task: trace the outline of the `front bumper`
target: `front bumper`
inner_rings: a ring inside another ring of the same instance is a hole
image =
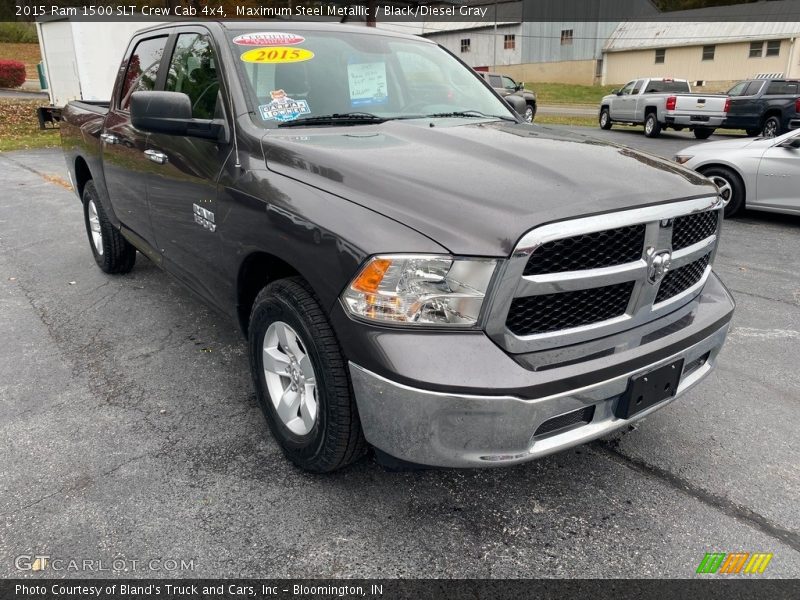
[[[466,392],[454,385],[451,392],[433,383],[427,388],[396,381],[410,377],[396,370],[401,361],[391,361],[397,372],[378,374],[350,360],[350,373],[363,429],[368,442],[394,457],[423,465],[450,467],[484,467],[517,464],[556,452],[600,437],[646,416],[669,403],[701,381],[710,373],[726,337],[733,308],[732,298],[712,273],[702,294],[697,297],[686,316],[666,326],[664,335],[655,335],[651,328],[638,342],[619,345],[623,349],[608,356],[567,361],[564,366],[537,371],[503,353],[500,360],[492,353],[474,357],[472,384],[480,375],[488,383],[481,389],[473,388]],[[684,371],[675,395],[627,419],[617,418],[614,413],[620,396],[625,392],[630,377],[678,360],[684,359]],[[539,435],[535,434],[543,424],[568,413],[580,412],[593,406],[589,422],[579,422]],[[554,393],[539,395],[531,390],[543,389],[535,383],[542,379],[568,381],[576,368],[583,371],[580,385]],[[496,385],[496,373],[521,369],[533,385],[510,390]],[[418,352],[434,363],[441,359],[437,352],[426,353],[424,346]],[[627,339],[637,339],[643,334],[631,329]]]

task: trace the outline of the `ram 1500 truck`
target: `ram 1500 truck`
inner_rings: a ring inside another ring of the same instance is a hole
[[[707,139],[724,121],[729,105],[728,96],[717,94],[692,94],[688,81],[662,78],[643,78],[629,82],[619,90],[615,90],[601,100],[599,111],[599,124],[602,129],[610,129],[614,122],[644,125],[644,132],[647,137],[658,137],[664,128],[671,128],[677,131],[687,128],[692,130],[697,139]]]
[[[496,466],[520,463],[603,436],[661,408],[705,378],[714,366],[732,317],[733,300],[712,270],[720,233],[722,205],[716,188],[704,177],[657,157],[582,136],[525,124],[477,74],[437,44],[416,37],[332,24],[206,22],[162,25],[135,34],[124,57],[107,106],[68,104],[61,136],[70,176],[82,204],[89,243],[96,264],[107,273],[128,273],[141,252],[215,307],[237,319],[247,338],[254,386],[268,425],[288,458],[301,468],[324,473],[354,462],[373,446],[381,462],[454,467]],[[434,96],[430,81],[446,84]]]
[[[727,93],[730,97],[730,107],[723,126],[730,129],[744,129],[749,136],[761,135],[771,138],[800,127],[800,80],[774,79],[753,79],[737,82]]]

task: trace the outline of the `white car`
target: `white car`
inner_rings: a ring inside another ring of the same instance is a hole
[[[774,138],[743,138],[699,144],[684,149],[675,156],[676,162],[703,174],[716,184],[725,203],[724,213],[726,217],[732,216],[744,208],[790,214],[800,214],[800,130],[796,130]]]

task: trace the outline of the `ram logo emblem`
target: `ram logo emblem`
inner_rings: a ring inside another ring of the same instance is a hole
[[[657,284],[662,280],[670,269],[671,261],[671,252],[667,250],[658,251],[651,247],[647,251],[648,281],[652,284]]]

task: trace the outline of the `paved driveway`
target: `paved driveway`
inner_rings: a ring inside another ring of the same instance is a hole
[[[338,475],[312,476],[290,467],[270,437],[252,392],[244,344],[234,324],[215,314],[141,256],[130,276],[107,277],[93,265],[76,196],[61,185],[65,167],[57,150],[0,154],[3,185],[0,203],[0,487],[0,576],[15,576],[14,557],[30,553],[98,560],[192,559],[193,570],[157,573],[197,576],[355,577],[691,577],[705,552],[762,551],[775,553],[766,575],[800,577],[800,444],[796,443],[800,402],[800,219],[751,213],[726,224],[716,267],[739,301],[732,332],[713,375],[700,387],[625,433],[523,466],[501,470],[389,473],[367,460]],[[591,134],[620,140],[669,156],[694,139],[682,134],[649,141],[640,134],[592,129]]]

